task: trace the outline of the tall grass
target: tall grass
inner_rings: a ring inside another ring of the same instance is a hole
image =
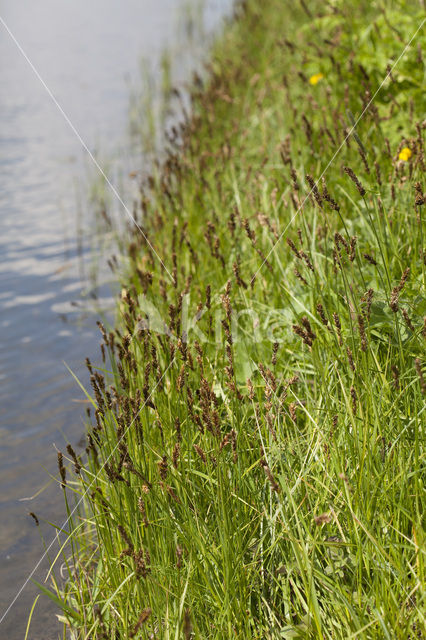
[[[402,639],[425,637],[423,498],[424,494],[425,341],[424,136],[424,27],[420,30],[376,96],[378,87],[423,19],[422,5],[412,0],[290,3],[248,0],[236,8],[236,16],[215,48],[205,84],[198,78],[192,93],[192,115],[170,136],[167,160],[153,171],[136,213],[144,236],[136,228],[129,249],[116,328],[109,330],[100,325],[102,341],[100,362],[88,363],[93,387],[86,459],[81,461],[70,446],[64,455],[76,468],[61,480],[70,515],[63,549],[51,571],[52,595],[60,605],[65,626],[72,638],[226,638]],[[55,568],[60,561],[67,570],[64,584]],[[162,267],[146,237],[163,259]]]

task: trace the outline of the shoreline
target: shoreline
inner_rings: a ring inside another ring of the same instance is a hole
[[[194,81],[191,116],[170,136],[168,158],[149,180],[149,192],[142,192],[122,290],[117,326],[110,332],[101,325],[101,361],[88,364],[93,392],[86,462],[69,447],[58,459],[64,494],[69,500],[69,580],[55,589],[74,637],[167,637],[204,638],[369,637],[407,638],[421,629],[422,613],[406,595],[415,592],[421,603],[423,567],[418,551],[421,538],[421,473],[424,378],[424,255],[422,222],[424,157],[420,53],[412,46],[379,94],[376,89],[411,36],[410,24],[421,15],[414,1],[405,3],[407,21],[396,8],[383,15],[376,3],[361,2],[349,12],[341,2],[301,4],[282,14],[278,0],[267,0],[260,9],[247,0],[214,48],[208,79]],[[71,496],[85,496],[74,512]],[[392,27],[398,18],[399,39]]]

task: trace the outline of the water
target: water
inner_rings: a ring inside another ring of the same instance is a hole
[[[93,246],[106,238],[95,238],[82,187],[90,162],[77,138],[4,27],[0,24],[0,459],[0,618],[43,553],[40,532],[50,543],[53,529],[41,519],[63,522],[62,495],[56,481],[55,446],[63,450],[67,440],[77,447],[84,433],[84,397],[66,367],[71,368],[84,384],[88,382],[83,362],[86,355],[97,361],[98,332],[94,321],[111,306],[111,276],[101,262],[92,278]],[[55,0],[3,0],[0,9],[1,16],[91,151],[102,150],[101,158],[121,158],[128,164],[126,136],[129,94],[126,78],[137,81],[139,60],[142,56],[157,64],[164,48],[176,40],[177,25],[186,19],[184,0],[101,0],[62,2]],[[29,610],[38,589],[29,583],[0,626],[0,638],[23,639]],[[38,602],[29,637],[47,640],[57,636],[52,606],[44,596]],[[232,0],[205,0],[205,23],[211,33],[232,5]],[[33,577],[43,582],[49,565],[44,561]],[[27,512],[34,511],[42,522],[37,528]],[[182,61],[189,53],[181,47]],[[127,215],[118,205],[119,215]]]

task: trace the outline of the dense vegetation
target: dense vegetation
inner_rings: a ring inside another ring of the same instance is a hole
[[[110,332],[101,325],[102,342],[100,362],[88,363],[94,392],[86,460],[79,459],[70,445],[59,462],[70,515],[67,541],[57,562],[66,562],[68,579],[64,585],[57,572],[53,589],[73,638],[188,638],[226,640],[233,638],[407,639],[425,637],[423,497],[425,390],[424,346],[426,337],[424,205],[424,6],[415,0],[296,2],[248,0],[237,7],[236,16],[214,48],[206,79],[195,78],[190,116],[169,134],[167,159],[153,171],[136,207],[138,219],[129,248],[116,328]],[[66,478],[64,458],[75,464]]]

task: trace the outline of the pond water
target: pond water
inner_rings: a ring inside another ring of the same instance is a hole
[[[94,261],[94,248],[106,239],[96,237],[82,186],[90,173],[94,181],[96,172],[77,138],[45,87],[50,90],[89,149],[96,155],[106,174],[116,159],[131,167],[135,157],[128,154],[129,80],[138,81],[141,56],[158,66],[164,47],[171,47],[192,10],[188,5],[201,0],[105,0],[61,2],[54,0],[3,0],[0,9],[0,471],[0,619],[44,551],[39,533],[50,543],[54,531],[45,521],[63,522],[64,510],[61,492],[53,476],[56,472],[55,446],[63,450],[66,440],[77,446],[84,433],[84,399],[67,366],[87,385],[84,358],[89,355],[97,362],[98,332],[95,321],[113,308],[111,293],[113,278],[101,259]],[[0,638],[23,639],[29,611],[38,589],[29,582],[0,625]],[[46,640],[57,636],[54,618],[55,609],[44,596],[37,604],[29,637]],[[233,0],[204,0],[203,21],[206,34],[211,34],[231,8]],[[195,69],[200,57],[182,39],[175,50],[175,62],[182,58],[179,80],[190,78],[190,58]],[[45,560],[33,576],[43,582],[49,566]],[[31,510],[39,516],[42,525],[37,528],[28,514]],[[126,214],[118,205],[119,215]]]

